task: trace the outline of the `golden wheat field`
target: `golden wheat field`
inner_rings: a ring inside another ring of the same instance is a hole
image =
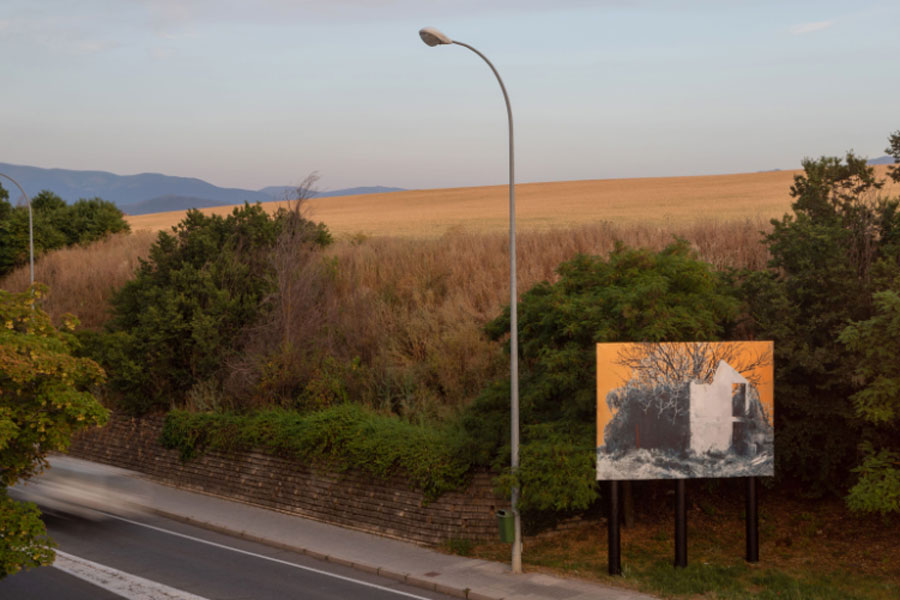
[[[774,171],[759,173],[701,176],[592,180],[518,184],[516,188],[517,227],[521,230],[537,231],[608,222],[624,225],[637,224],[662,226],[686,224],[700,219],[724,221],[778,217],[788,211],[791,203],[789,192],[796,171]],[[506,185],[420,190],[378,194],[308,199],[306,207],[308,218],[323,222],[339,237],[361,234],[409,237],[437,237],[449,231],[498,232],[508,229],[508,189]],[[156,230],[169,228],[182,220],[183,211],[127,217],[133,230]],[[233,206],[203,209],[204,213],[228,214]],[[274,210],[280,203],[272,202],[265,206]]]

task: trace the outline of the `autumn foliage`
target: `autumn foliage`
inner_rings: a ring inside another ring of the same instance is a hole
[[[73,337],[70,332],[77,324],[76,320],[67,320],[62,330],[56,328],[38,304],[46,288],[37,286],[17,295],[0,290],[0,466],[0,578],[24,568],[51,563],[54,555],[37,511],[33,505],[16,502],[7,495],[8,487],[39,472],[46,465],[45,458],[48,452],[65,450],[73,433],[79,429],[104,423],[108,413],[93,396],[92,389],[105,379],[102,369],[92,360],[72,356]]]

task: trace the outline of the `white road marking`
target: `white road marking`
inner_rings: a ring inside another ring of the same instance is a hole
[[[94,562],[57,550],[56,557],[53,567],[78,578],[130,600],[208,600],[200,596],[180,590]]]
[[[160,532],[214,547],[226,550],[306,571],[322,575],[363,586],[388,592],[397,595],[418,600],[432,600],[426,597],[396,590],[383,586],[321,570],[296,564],[291,562],[240,549],[158,527],[116,515],[107,514],[112,518]]]

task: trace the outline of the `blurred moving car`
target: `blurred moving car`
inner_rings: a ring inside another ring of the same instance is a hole
[[[146,495],[142,490],[142,482],[134,472],[119,468],[61,455],[48,456],[49,467],[40,474],[16,485],[10,489],[11,496],[19,500],[34,502],[46,512],[73,515],[93,520],[101,520],[111,515],[132,516],[142,512],[142,500]]]

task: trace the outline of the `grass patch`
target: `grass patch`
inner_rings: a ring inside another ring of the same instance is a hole
[[[596,520],[577,529],[525,538],[523,553],[524,570],[575,576],[677,600],[896,600],[900,595],[900,518],[886,519],[849,515],[840,501],[801,501],[767,492],[772,497],[761,499],[760,562],[752,565],[743,561],[744,541],[743,501],[736,493],[724,499],[698,493],[688,518],[688,568],[674,569],[673,514],[663,498],[644,503],[634,526],[622,529],[622,577],[608,576],[607,533],[604,520]],[[500,543],[477,544],[472,550],[472,556],[503,562],[509,561],[509,545]]]
[[[641,571],[641,578],[650,589],[657,593],[675,596],[703,595],[715,592],[720,595],[725,594],[730,597],[741,589],[740,581],[749,568],[739,564],[722,565],[718,564],[693,563],[682,569],[673,568],[671,561],[657,560]]]
[[[472,556],[474,545],[475,545],[472,540],[465,538],[451,538],[446,543],[446,549],[449,553],[461,556],[468,557]]]

